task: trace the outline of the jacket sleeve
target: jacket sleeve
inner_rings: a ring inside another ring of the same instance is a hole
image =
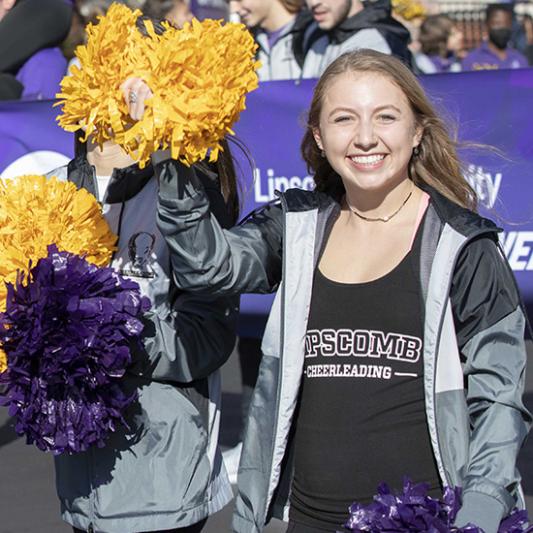
[[[483,528],[486,533],[497,532],[500,521],[517,505],[520,477],[516,467],[516,457],[530,427],[531,417],[522,401],[525,375],[526,351],[524,338],[525,318],[512,272],[496,243],[491,238],[482,237],[468,244],[458,259],[451,288],[451,298],[459,347],[462,357],[471,434],[469,450],[469,460],[463,483],[463,504],[455,522],[459,527],[469,522]]]
[[[215,298],[195,293],[180,293],[173,306],[146,313],[144,318],[145,324],[143,335],[143,352],[137,354],[131,372],[151,380],[187,383],[207,377],[226,362],[235,345],[238,314],[238,298],[232,297]]]
[[[152,380],[187,383],[207,377],[227,360],[233,349],[235,343],[239,300],[238,296],[217,296],[195,292],[184,292],[180,286],[173,283],[173,288],[170,292],[168,304],[159,307],[145,315],[145,328],[143,333],[144,353],[136,359],[137,363],[133,369],[135,373]],[[197,175],[204,186],[209,206],[219,224],[227,227],[230,223],[230,217],[215,174],[205,170]],[[175,256],[173,241],[167,234],[163,234],[169,247],[171,262]]]
[[[244,223],[229,230],[224,230],[211,213],[209,201],[194,168],[188,168],[171,159],[154,165],[160,183],[159,198],[158,227],[164,236],[171,251],[172,269],[177,286],[184,290],[220,295],[235,295],[248,292],[267,293],[275,291],[281,279],[281,240],[282,236],[281,209],[280,205],[269,205],[249,217]]]

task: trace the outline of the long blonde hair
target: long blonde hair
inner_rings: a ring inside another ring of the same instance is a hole
[[[457,153],[458,142],[450,136],[445,121],[438,115],[419,82],[409,69],[397,58],[371,50],[360,50],[344,54],[331,63],[322,75],[316,86],[308,115],[306,132],[302,140],[301,152],[309,171],[314,174],[316,189],[338,196],[344,193],[344,187],[340,178],[322,154],[315,141],[312,131],[318,129],[323,99],[333,81],[339,76],[347,72],[359,72],[382,74],[402,90],[408,101],[415,118],[416,125],[422,128],[423,132],[417,155],[413,154],[409,163],[409,176],[416,185],[427,184],[455,203],[472,210],[476,210],[477,200],[475,192],[464,178],[462,164]]]

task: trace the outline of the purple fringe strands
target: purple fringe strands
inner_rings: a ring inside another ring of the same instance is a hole
[[[35,443],[39,449],[57,454],[82,452],[94,445],[102,447],[109,433],[115,430],[118,423],[125,423],[122,412],[137,396],[123,392],[120,382],[132,360],[131,346],[140,344],[143,327],[142,314],[150,308],[150,301],[141,295],[137,284],[120,276],[111,268],[100,268],[87,262],[83,257],[59,251],[54,245],[48,247],[48,256],[40,261],[31,269],[27,282],[21,273],[15,285],[8,284],[6,311],[0,315],[0,342],[7,355],[8,369],[0,377],[5,389],[0,401],[9,407],[9,414],[16,418],[15,431],[20,435],[26,434],[28,444]]]
[[[396,494],[391,491],[387,484],[383,483],[378,488],[378,492],[373,502],[365,506],[355,503],[350,508],[350,517],[344,526],[348,531],[377,533],[386,532],[405,532],[448,533],[452,532],[463,533],[484,533],[481,528],[471,525],[459,528],[453,526],[458,511],[461,505],[461,488],[446,488],[441,501],[428,496],[428,484],[415,484],[405,477],[402,494]],[[528,527],[527,511],[516,510],[500,524],[499,533],[521,533],[533,531],[533,527]]]

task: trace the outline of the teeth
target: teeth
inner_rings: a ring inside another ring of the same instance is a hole
[[[383,160],[385,156],[386,155],[371,155],[367,156],[355,156],[351,157],[352,161],[353,161],[358,164],[368,164],[368,165],[377,163]]]

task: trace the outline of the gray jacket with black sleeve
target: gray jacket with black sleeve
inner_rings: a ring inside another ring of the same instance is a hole
[[[532,419],[522,403],[526,355],[524,339],[525,317],[512,273],[498,245],[497,228],[492,222],[454,204],[430,188],[431,199],[423,229],[419,272],[424,304],[424,380],[427,420],[434,456],[443,485],[463,487],[464,501],[456,522],[461,526],[470,521],[490,533],[495,533],[502,518],[516,506],[523,506],[516,458]],[[171,233],[173,269],[181,287],[219,295],[231,295],[246,292],[266,293],[277,291],[262,343],[263,357],[249,415],[239,471],[238,492],[233,527],[239,533],[260,532],[271,517],[287,518],[293,469],[291,433],[302,375],[306,331],[313,275],[328,230],[340,212],[339,204],[326,194],[293,189],[281,194],[279,200],[256,212],[241,225],[228,231],[221,228],[210,214],[208,201],[194,172],[168,161],[155,166],[161,180],[159,226],[163,234]]]
[[[111,435],[103,448],[92,448],[85,452],[72,455],[61,455],[55,458],[57,488],[64,520],[83,531],[113,533],[165,530],[185,527],[198,522],[219,510],[231,500],[233,495],[218,446],[221,388],[218,368],[227,360],[234,346],[239,298],[185,293],[181,290],[172,272],[172,234],[160,232],[157,226],[158,198],[158,183],[150,166],[141,171],[136,165],[113,172],[103,202],[103,212],[111,228],[119,237],[118,246],[111,263],[115,270],[138,283],[143,294],[150,298],[153,308],[145,315],[144,350],[134,354],[134,365],[122,380],[127,392],[138,391],[138,400],[124,413],[128,428],[120,427]],[[96,195],[95,171],[81,155],[68,165],[49,173],[86,189]],[[202,173],[202,181],[208,192],[209,202],[223,225],[229,225],[229,217],[215,176]]]

